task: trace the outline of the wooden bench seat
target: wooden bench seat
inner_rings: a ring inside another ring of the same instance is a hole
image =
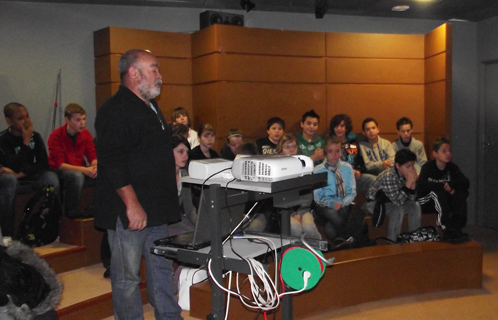
[[[368,302],[391,298],[439,291],[465,289],[474,289],[482,287],[482,265],[483,249],[475,240],[460,244],[453,244],[442,242],[423,242],[399,245],[385,245],[327,253],[326,257],[335,257],[336,261],[333,267],[328,267],[323,277],[315,288],[293,298],[293,309],[294,319],[301,319],[337,309]],[[192,286],[190,290],[191,307],[190,316],[204,320],[211,311],[211,291],[209,282],[203,282]],[[229,318],[241,320],[254,318],[255,313],[243,307],[238,298],[231,297]],[[282,318],[280,309],[277,313],[277,319]]]

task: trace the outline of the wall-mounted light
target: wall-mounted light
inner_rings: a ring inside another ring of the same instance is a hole
[[[241,0],[241,7],[248,12],[254,8],[255,6],[256,5],[249,0]]]
[[[391,10],[397,12],[402,12],[407,10],[410,9],[410,6],[406,5],[396,5],[398,6],[394,6]]]
[[[315,9],[315,15],[316,19],[320,19],[323,18],[328,9],[327,0],[316,0]]]

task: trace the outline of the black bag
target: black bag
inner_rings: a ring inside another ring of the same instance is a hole
[[[348,249],[361,248],[363,247],[376,245],[376,243],[370,240],[368,236],[368,225],[364,220],[366,213],[357,205],[352,203],[347,207],[348,213],[343,229],[339,233],[339,237],[332,242],[333,246],[330,250],[334,251]]]
[[[6,251],[6,249],[0,246],[0,296],[9,295],[15,304],[19,306],[26,304],[32,309],[39,305],[41,301],[45,298],[50,290],[42,275],[34,266],[24,263],[18,259],[10,256]]]
[[[368,227],[364,220],[366,214],[360,207],[353,203],[348,206],[348,213],[345,224],[343,228],[339,234],[341,238],[347,239],[351,237],[358,242],[363,242],[368,239]]]
[[[60,202],[52,186],[49,186],[39,191],[27,202],[15,239],[18,240],[24,244],[33,247],[42,246],[54,242],[59,235],[59,224],[62,211]]]
[[[397,243],[409,243],[425,241],[440,241],[441,239],[440,235],[436,227],[432,226],[426,227],[421,227],[411,232],[403,233],[398,236]]]

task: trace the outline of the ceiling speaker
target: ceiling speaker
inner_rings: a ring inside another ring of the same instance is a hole
[[[244,16],[242,15],[225,13],[213,11],[205,11],[200,13],[200,29],[208,27],[215,24],[221,24],[239,26],[244,26]]]

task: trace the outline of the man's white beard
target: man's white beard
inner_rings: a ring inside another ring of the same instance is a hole
[[[156,87],[156,84],[158,84],[158,82],[162,84],[162,81],[159,79],[156,80],[152,86],[143,83],[147,80],[143,77],[138,89],[139,92],[142,98],[146,100],[150,100],[153,99],[159,95],[161,91],[161,86]]]

